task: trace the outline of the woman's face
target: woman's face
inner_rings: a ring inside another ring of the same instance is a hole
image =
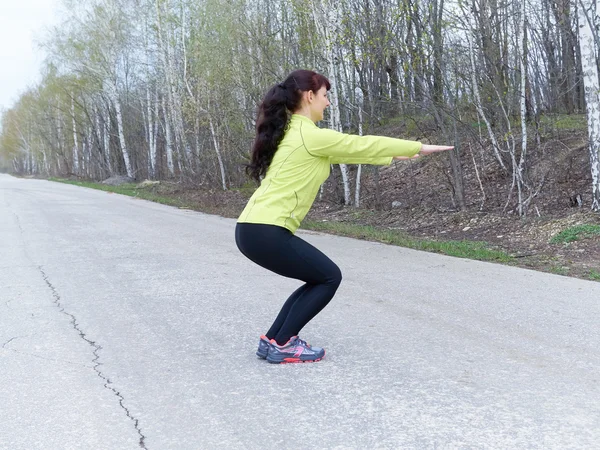
[[[312,96],[312,100],[310,103],[310,105],[312,120],[316,122],[322,120],[324,116],[324,111],[330,104],[327,94],[328,94],[326,87],[323,86],[315,93],[311,91]]]

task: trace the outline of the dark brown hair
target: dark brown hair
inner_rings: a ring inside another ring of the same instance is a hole
[[[331,87],[327,78],[313,71],[305,70],[296,70],[289,75],[283,83],[276,84],[269,89],[258,109],[258,116],[256,126],[256,135],[251,153],[251,160],[246,169],[247,173],[254,179],[258,181],[264,176],[284,135],[292,113],[300,107],[303,92],[312,90],[315,94],[324,85],[328,91]]]

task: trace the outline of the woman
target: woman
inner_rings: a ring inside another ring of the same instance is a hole
[[[312,205],[321,185],[330,174],[330,164],[360,164],[389,165],[393,159],[407,159],[454,148],[449,146],[423,145],[419,142],[376,136],[355,136],[317,127],[315,123],[323,119],[324,109],[330,105],[327,95],[331,83],[323,76],[309,70],[298,70],[291,73],[284,82],[273,86],[267,93],[260,107],[256,127],[257,131],[247,172],[255,179],[261,182],[238,219],[235,236],[238,248],[246,257],[263,267],[283,276],[300,280],[305,283],[287,299],[268,332],[260,337],[257,355],[271,363],[316,362],[323,358],[326,350],[310,345],[298,337],[299,331],[328,304],[338,288],[342,279],[340,269],[323,253],[294,234]]]

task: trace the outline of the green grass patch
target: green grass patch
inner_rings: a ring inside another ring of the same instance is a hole
[[[566,276],[569,274],[569,269],[568,267],[560,266],[553,266],[549,268],[550,273]]]
[[[439,241],[415,239],[397,230],[384,230],[369,226],[348,223],[328,222],[320,222],[308,220],[303,220],[303,228],[318,231],[367,240],[375,241],[408,248],[476,260],[509,263],[513,262],[514,258],[504,252],[489,248],[487,243],[483,242],[463,241]],[[176,198],[163,197],[153,192],[151,188],[137,188],[137,184],[126,184],[119,186],[113,186],[90,182],[74,181],[56,178],[52,178],[49,180],[126,195],[182,208],[199,209],[192,205],[188,205]],[[356,218],[367,216],[368,212],[361,212]]]
[[[590,270],[590,272],[588,274],[588,278],[595,281],[600,281],[600,272],[599,272],[595,270]]]
[[[581,239],[588,238],[596,236],[600,236],[600,225],[584,224],[570,227],[562,231],[555,236],[550,240],[550,243],[555,244],[564,244],[580,240]]]
[[[167,205],[183,208],[190,208],[192,207],[179,199],[175,198],[161,196],[152,191],[151,188],[138,188],[136,183],[129,183],[118,186],[114,186],[91,182],[74,181],[65,179],[55,178],[50,178],[51,181],[54,181],[78,186],[91,188],[108,192],[116,193],[129,196],[143,199]]]
[[[320,222],[305,220],[303,224],[303,228],[317,231],[321,231],[356,238],[375,241],[408,248],[459,257],[484,261],[492,261],[506,263],[512,262],[514,258],[504,252],[489,248],[487,243],[483,242],[463,241],[436,241],[415,239],[397,230],[383,230],[370,226],[365,226],[347,223],[325,222]]]

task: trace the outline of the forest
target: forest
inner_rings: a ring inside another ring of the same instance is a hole
[[[298,67],[322,72],[332,82],[331,105],[321,126],[349,133],[380,134],[455,146],[455,150],[428,162],[398,162],[403,173],[413,174],[426,169],[440,187],[428,199],[434,209],[496,211],[521,217],[544,214],[544,196],[563,206],[600,210],[600,123],[599,80],[600,14],[595,0],[230,0],[64,0],[61,10],[62,23],[46,33],[41,44],[48,55],[39,84],[28,89],[10,109],[2,112],[0,138],[0,170],[16,174],[100,181],[118,174],[134,180],[161,180],[225,191],[249,186],[244,170],[255,131],[256,109],[267,89]],[[332,202],[350,206],[380,205],[384,168],[337,165],[323,195]]]

